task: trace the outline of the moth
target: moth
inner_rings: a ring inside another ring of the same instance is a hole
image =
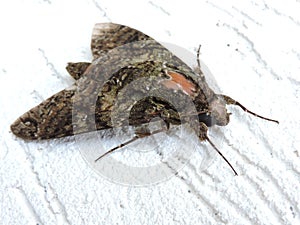
[[[208,128],[214,126],[226,126],[229,122],[230,113],[226,110],[226,105],[236,105],[246,112],[266,120],[278,123],[278,121],[261,116],[249,110],[237,101],[228,96],[221,94],[216,94],[208,85],[200,66],[199,56],[200,48],[197,53],[197,60],[198,66],[197,71],[191,68],[162,45],[144,33],[127,26],[111,23],[100,23],[95,25],[92,33],[91,48],[93,56],[93,62],[68,63],[66,68],[70,75],[76,80],[73,86],[55,94],[21,116],[11,125],[11,131],[20,138],[32,140],[58,138],[88,132],[129,125],[135,127],[135,136],[128,141],[110,150],[96,160],[138,139],[168,130],[172,126],[188,123],[198,135],[200,141],[208,141],[212,146],[228,164],[237,176],[236,171],[209,138],[207,134]],[[147,125],[155,118],[159,118],[165,123],[161,129],[151,131]]]

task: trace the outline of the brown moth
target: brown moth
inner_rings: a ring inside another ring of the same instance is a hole
[[[229,123],[229,114],[226,109],[226,105],[232,104],[240,107],[246,112],[260,118],[278,123],[278,121],[260,116],[250,111],[234,99],[225,95],[215,93],[208,85],[200,68],[199,55],[198,50],[198,72],[194,71],[163,46],[150,37],[141,32],[126,26],[110,23],[101,23],[95,25],[92,35],[91,48],[94,58],[92,62],[68,63],[67,70],[76,81],[73,86],[57,93],[19,117],[11,126],[12,132],[18,137],[31,140],[57,138],[76,134],[128,125],[136,127],[135,136],[130,140],[110,150],[99,158],[138,139],[166,130],[173,126],[179,125],[183,123],[189,123],[199,137],[200,141],[208,141],[229,165],[237,176],[236,171],[211,141],[207,135],[208,128],[215,125],[224,126]],[[146,125],[153,119],[159,117],[167,127],[151,132]]]

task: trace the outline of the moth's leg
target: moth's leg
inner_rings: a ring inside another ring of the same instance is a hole
[[[279,125],[279,121],[272,119],[261,116],[247,109],[247,108],[237,101],[228,96],[224,95],[217,95],[221,98],[225,100],[226,104],[239,106],[241,108],[246,112],[262,119],[278,123]]]
[[[76,80],[80,79],[88,67],[89,66],[92,64],[88,62],[79,62],[77,63],[68,63],[67,67],[66,68],[66,69],[72,77]]]
[[[135,135],[141,137],[145,137],[151,135],[151,132],[149,128],[148,124],[141,124],[143,125],[135,126]]]
[[[141,138],[144,138],[149,136],[152,135],[162,132],[163,132],[167,129],[163,128],[162,129],[156,130],[152,132],[147,132],[143,133],[143,132],[137,134],[131,139],[111,149],[107,152],[102,155],[95,160],[95,162],[96,162],[105,156],[123,147],[128,145],[133,142]]]
[[[152,133],[149,126],[150,124],[148,123],[143,123],[145,124],[138,125],[134,127],[135,131],[135,135],[140,136],[138,137],[148,136],[152,134],[153,132]],[[157,127],[151,129],[155,131],[157,130],[168,131],[170,128],[170,122],[161,118],[160,122],[159,120],[159,126],[158,124],[156,125],[160,127]]]
[[[236,171],[230,163],[226,158],[214,144],[209,138],[208,139],[207,132],[208,128],[207,127],[203,122],[200,122],[200,132],[199,137],[200,141],[205,141],[205,140],[209,142],[209,143],[217,152],[230,167],[233,171],[235,175],[238,175]]]

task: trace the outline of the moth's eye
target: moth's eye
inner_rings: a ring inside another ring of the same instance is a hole
[[[198,116],[199,120],[199,122],[202,122],[206,124],[206,126],[210,127],[216,124],[216,119],[212,116],[210,114],[204,113],[203,114],[199,114]]]

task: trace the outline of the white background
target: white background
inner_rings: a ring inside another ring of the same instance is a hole
[[[300,108],[299,103],[300,69],[300,0],[277,1],[271,0],[231,1],[169,1],[63,0],[34,0],[24,1],[13,0],[0,2],[0,106],[1,110],[0,125],[0,224],[227,224],[295,224],[300,221],[300,156],[299,148]],[[201,58],[215,77],[222,92],[238,100],[255,112],[280,120],[279,125],[265,121],[246,114],[236,107],[228,107],[233,114],[229,125],[221,129],[224,142],[221,149],[239,173],[236,177],[223,160],[218,156],[204,173],[198,170],[197,154],[178,175],[158,184],[142,187],[125,186],[111,182],[100,176],[86,163],[72,139],[65,138],[40,142],[24,141],[14,136],[9,129],[10,124],[20,115],[53,94],[69,86],[74,82],[64,69],[68,61],[87,61],[91,60],[90,37],[93,25],[98,22],[111,22],[124,24],[142,31],[157,40],[176,44],[194,52],[198,45],[202,45]]]

